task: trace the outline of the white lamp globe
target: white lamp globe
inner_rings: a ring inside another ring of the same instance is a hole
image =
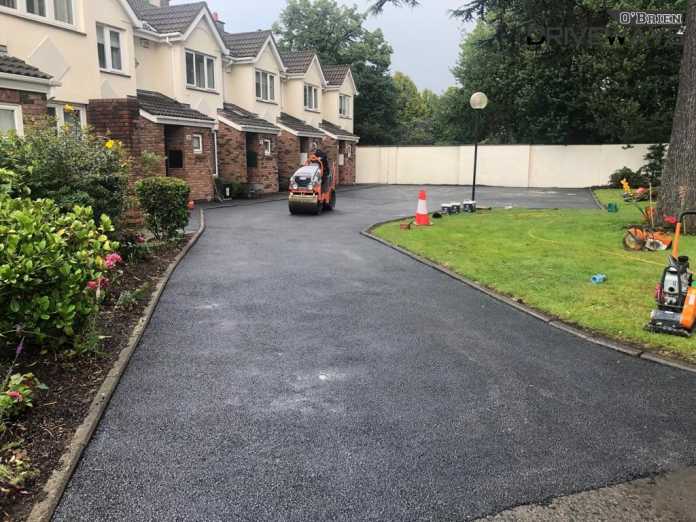
[[[475,92],[471,97],[470,102],[471,108],[481,110],[486,108],[488,104],[488,98],[485,93],[479,92]]]

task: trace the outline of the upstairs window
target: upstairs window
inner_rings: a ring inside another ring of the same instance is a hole
[[[212,90],[215,89],[215,60],[213,57],[192,51],[186,51],[186,78],[187,86],[195,88]]]
[[[339,115],[348,119],[351,115],[351,96],[341,95],[339,97]]]
[[[319,110],[318,88],[314,86],[310,85],[305,85],[304,90],[304,103],[305,109],[315,111]]]
[[[107,71],[123,72],[123,57],[121,43],[121,31],[101,25],[97,25],[97,34],[98,56],[100,69]]]
[[[256,99],[264,101],[275,101],[275,75],[264,71],[256,70]]]
[[[44,17],[46,16],[46,0],[26,0],[26,8],[28,13]]]
[[[35,16],[57,21],[65,24],[74,25],[74,0],[0,0],[0,7],[16,9],[20,12]]]
[[[71,0],[54,0],[54,11],[55,19],[62,22],[69,24],[74,24],[73,1]]]

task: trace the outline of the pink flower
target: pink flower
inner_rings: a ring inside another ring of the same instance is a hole
[[[97,290],[101,288],[107,288],[109,284],[109,280],[107,278],[103,277],[99,277],[97,280],[93,280],[88,282],[87,287],[88,289],[93,290]]]
[[[20,392],[16,391],[9,391],[5,393],[11,398],[17,402],[21,402],[24,398],[22,394]]]
[[[105,265],[107,269],[111,270],[112,269],[119,264],[123,262],[123,260],[121,256],[117,253],[112,253],[107,256],[105,261]]]
[[[144,243],[145,243],[145,238],[144,236],[139,234],[139,235],[136,236],[136,242],[141,244]]]

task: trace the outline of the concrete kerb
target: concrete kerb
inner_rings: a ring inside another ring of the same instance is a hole
[[[484,286],[477,282],[462,276],[430,260],[389,242],[373,234],[373,229],[386,224],[411,219],[411,215],[376,223],[362,231],[361,235],[379,243],[433,269],[438,271],[490,297],[522,312],[569,334],[595,344],[618,352],[626,355],[689,372],[696,375],[696,366],[687,363],[665,358],[651,352],[617,342],[594,333],[581,330],[532,308],[507,296],[503,295]]]
[[[198,230],[168,267],[151,298],[143,315],[137,324],[126,346],[121,352],[119,357],[102,384],[91,404],[88,414],[81,425],[77,429],[67,450],[60,459],[58,468],[52,474],[44,488],[45,498],[34,506],[27,519],[28,522],[46,522],[50,521],[75,470],[83,453],[96,429],[117,386],[150,321],[162,295],[172,275],[180,263],[200,238],[205,230],[205,213],[200,209],[200,224]]]

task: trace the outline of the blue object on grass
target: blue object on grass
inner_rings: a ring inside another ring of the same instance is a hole
[[[601,284],[607,281],[608,277],[604,274],[599,273],[601,274],[596,274],[591,277],[591,282],[594,284]]]

